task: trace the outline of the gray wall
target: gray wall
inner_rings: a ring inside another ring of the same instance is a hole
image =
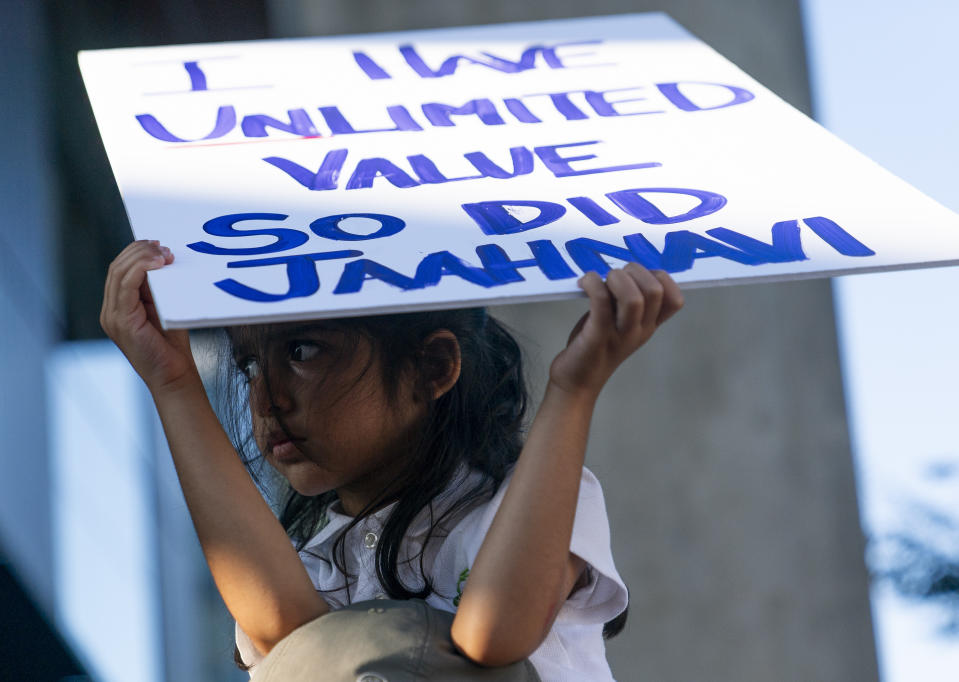
[[[453,2],[444,0],[268,0],[272,32],[279,37],[294,36],[311,36],[413,29],[650,11],[664,11],[789,102],[806,112],[810,109],[804,47],[798,0],[725,0],[721,2],[706,0],[594,0],[586,4],[580,0],[553,0],[541,3],[512,0],[477,0]]]
[[[620,680],[845,680],[877,680],[863,552],[838,360],[830,285],[827,281],[769,284],[687,292],[687,308],[619,371],[605,391],[594,422],[588,461],[605,486],[618,566],[632,591],[628,630],[609,644],[609,659]],[[543,4],[498,0],[479,2],[314,2],[273,0],[272,13],[277,35],[318,35],[655,10],[667,12],[795,106],[810,111],[800,11],[796,0],[674,0],[668,3],[602,0],[588,4],[564,0]],[[581,301],[503,307],[496,312],[519,331],[534,356],[534,378],[541,387],[546,367],[584,307]]]
[[[587,462],[604,484],[618,567],[631,590],[631,610],[626,632],[608,644],[610,662],[620,680],[872,680],[877,679],[860,530],[839,374],[829,283],[823,281],[688,291],[686,308],[618,371],[599,400]],[[522,330],[540,377],[584,307],[581,302],[501,307],[496,314]]]

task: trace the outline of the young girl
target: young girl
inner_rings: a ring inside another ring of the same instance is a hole
[[[626,592],[612,562],[602,491],[583,463],[589,424],[598,394],[616,367],[683,305],[680,291],[668,274],[631,264],[602,278],[591,271],[578,282],[589,298],[589,309],[571,333],[567,347],[553,360],[544,397],[524,441],[520,438],[526,399],[518,346],[509,334],[482,310],[443,311],[341,320],[242,327],[228,330],[235,364],[245,382],[255,450],[289,483],[290,491],[279,520],[264,500],[236,451],[211,409],[193,360],[186,331],[160,329],[145,274],[174,261],[172,253],[155,241],[135,241],[110,265],[100,322],[148,386],[160,415],[187,504],[214,580],[237,625],[237,647],[245,665],[255,665],[292,631],[348,604],[374,598],[417,599],[453,615],[450,636],[459,653],[481,666],[503,666],[528,657],[543,680],[611,680],[603,645],[603,626],[626,609]]]

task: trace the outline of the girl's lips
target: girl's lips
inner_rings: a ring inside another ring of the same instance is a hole
[[[275,443],[272,448],[272,452],[273,458],[279,462],[288,462],[302,459],[302,455],[296,447],[294,442],[290,440],[283,440]]]

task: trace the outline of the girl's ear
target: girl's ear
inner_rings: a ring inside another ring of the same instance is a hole
[[[457,337],[450,331],[446,329],[442,329],[432,332],[424,341],[421,351],[424,358],[423,370],[430,390],[431,399],[436,400],[447,392],[455,385],[459,378],[461,370],[461,357],[460,348]]]

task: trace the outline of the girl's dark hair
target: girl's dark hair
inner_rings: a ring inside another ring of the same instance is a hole
[[[361,338],[368,342],[372,351],[367,369],[377,364],[388,397],[394,399],[403,377],[414,376],[414,394],[428,406],[422,430],[409,448],[407,464],[393,485],[383,491],[341,531],[334,543],[333,561],[346,576],[344,537],[349,530],[383,505],[396,501],[377,542],[375,563],[378,580],[392,599],[426,598],[434,589],[422,563],[426,545],[443,530],[443,522],[494,495],[518,457],[522,448],[528,397],[521,348],[509,331],[483,309],[461,309],[341,319],[316,323],[345,333],[342,353],[347,354]],[[324,526],[327,508],[337,499],[335,491],[311,497],[298,494],[265,463],[251,436],[243,377],[234,361],[220,364],[231,368],[225,395],[241,396],[228,402],[224,421],[237,449],[251,474],[274,504],[281,523],[299,551]],[[460,378],[451,389],[434,401],[430,394],[430,381],[446,358],[432,355],[424,343],[431,333],[441,329],[449,330],[458,340],[461,358]],[[399,574],[400,546],[412,521],[426,509],[432,521],[419,556],[419,585],[405,585]],[[460,490],[453,504],[434,517],[431,504],[464,464],[481,474],[470,487]],[[232,350],[238,336],[269,337],[270,326],[226,330]],[[621,631],[625,614],[606,625],[603,636],[610,637]],[[267,382],[270,368],[261,367]],[[236,651],[235,660],[243,667]]]

